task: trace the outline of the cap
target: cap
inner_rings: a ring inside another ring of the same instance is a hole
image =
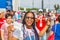
[[[44,11],[41,9],[39,9],[39,11]]]

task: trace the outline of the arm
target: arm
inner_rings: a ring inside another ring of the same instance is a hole
[[[18,40],[18,38],[16,37],[17,33],[16,35],[14,31],[12,35],[11,36],[12,31],[11,30],[8,34],[8,40]]]
[[[37,23],[39,19],[37,18],[35,18],[35,20]]]
[[[40,37],[44,35],[44,34],[48,28],[47,24],[44,29],[40,32],[39,31],[39,35]]]
[[[12,40],[19,40],[15,37],[13,37]]]
[[[2,40],[4,40],[4,31],[1,30],[1,36]]]
[[[11,26],[8,26],[8,40],[12,40],[13,39],[12,34],[14,30],[14,26],[13,25],[9,25]]]
[[[44,34],[47,30],[50,24],[50,22],[48,20],[45,27],[42,31],[39,32],[39,36],[43,36]]]
[[[22,36],[24,35],[20,33],[22,32],[21,31],[17,29],[13,32],[13,39],[17,40],[20,39],[18,40],[23,40]]]
[[[4,40],[4,25],[2,25],[1,30],[1,36],[2,40]]]

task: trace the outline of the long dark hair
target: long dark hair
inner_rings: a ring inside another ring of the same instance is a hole
[[[60,16],[59,14],[58,18],[59,24],[60,22]]]
[[[22,23],[24,28],[24,24],[27,24],[25,22],[25,18],[28,13],[32,13],[34,18],[34,23],[33,21],[32,27],[35,32],[35,39],[38,40],[39,40],[39,37],[37,32],[35,28],[35,16],[33,12],[29,11],[25,13]]]

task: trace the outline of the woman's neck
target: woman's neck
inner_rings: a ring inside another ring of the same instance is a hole
[[[31,26],[26,25],[26,28],[31,29],[33,27]]]

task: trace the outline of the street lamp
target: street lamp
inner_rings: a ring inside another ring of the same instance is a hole
[[[32,8],[34,8],[34,0],[32,0]]]
[[[43,0],[42,0],[41,4],[42,2],[42,10],[44,8],[44,4]]]

